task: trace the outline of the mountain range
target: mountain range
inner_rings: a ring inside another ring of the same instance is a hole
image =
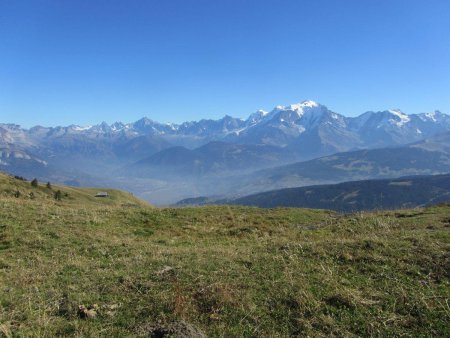
[[[399,164],[400,169],[390,166],[385,175],[436,173],[450,171],[446,160],[430,153],[441,153],[449,143],[444,135],[440,141],[435,138],[450,132],[450,116],[438,111],[409,115],[397,110],[364,113],[356,117],[343,116],[314,101],[304,101],[290,106],[278,106],[269,112],[260,110],[243,119],[226,116],[218,120],[201,120],[177,124],[159,123],[145,117],[133,123],[116,122],[110,125],[104,122],[95,126],[35,127],[26,129],[14,124],[0,123],[0,170],[29,177],[36,176],[42,179],[74,185],[108,185],[132,191],[155,203],[171,203],[181,198],[205,193],[223,195],[247,193],[320,182],[328,183],[350,179],[382,176],[379,162],[373,168],[366,164],[384,156],[409,156],[410,160]],[[427,147],[412,145],[432,139]],[[407,147],[407,152],[393,150],[400,147]],[[332,154],[340,154],[334,160],[329,158]],[[421,168],[415,160],[424,162]],[[431,144],[440,149],[431,149]]]

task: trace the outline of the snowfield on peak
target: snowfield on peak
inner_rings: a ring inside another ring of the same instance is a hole
[[[89,130],[93,127],[90,125],[86,126],[82,126],[74,125],[76,126],[72,126],[72,129],[76,131],[84,131]]]
[[[393,109],[395,110],[390,110],[388,111],[399,119],[389,119],[389,123],[390,122],[398,126],[399,127],[401,127],[407,123],[411,121],[410,117],[399,110],[397,109]]]

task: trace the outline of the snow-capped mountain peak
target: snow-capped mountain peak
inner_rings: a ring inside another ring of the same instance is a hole
[[[251,114],[245,122],[247,126],[250,126],[255,124],[259,122],[269,114],[267,111],[261,110],[259,110],[252,114]]]
[[[259,110],[254,114],[257,114],[261,116],[265,116],[269,113],[268,112],[263,110]]]
[[[306,113],[310,113],[314,115],[319,112],[320,114],[325,110],[325,107],[311,100],[307,100],[300,103],[288,105],[289,106],[282,106],[280,105],[275,107],[272,112],[268,116],[268,118],[274,119],[278,120],[282,122],[294,122],[299,119],[303,117]]]
[[[391,124],[395,124],[396,126],[401,127],[411,121],[410,117],[406,114],[401,111],[402,110],[396,109],[392,109],[387,111],[393,115],[394,115],[394,118],[390,118],[389,121]]]
[[[422,121],[426,122],[430,121],[433,122],[437,122],[444,117],[445,117],[445,114],[444,114],[438,110],[435,111],[423,113],[417,115]]]
[[[320,106],[321,105],[316,102],[311,100],[307,100],[300,103],[293,104],[286,106],[284,106],[280,105],[276,106],[274,110],[279,111],[287,111],[285,110],[291,111],[295,111],[299,113],[303,113],[305,109],[312,108],[316,108]]]
[[[311,100],[306,100],[304,101],[299,104],[296,105],[303,108],[309,107],[310,108],[314,108],[319,106],[321,105],[316,102]]]

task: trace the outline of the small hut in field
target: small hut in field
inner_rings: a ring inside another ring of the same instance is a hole
[[[108,197],[108,193],[106,192],[97,192],[95,196],[96,197],[101,197],[103,198]]]

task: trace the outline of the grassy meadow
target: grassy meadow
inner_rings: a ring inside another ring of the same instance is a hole
[[[209,337],[237,337],[420,336],[446,337],[450,328],[450,205],[444,205],[423,209],[351,214],[342,214],[321,210],[285,208],[271,209],[226,206],[189,208],[154,208],[127,193],[108,189],[109,198],[93,198],[97,190],[53,186],[50,190],[42,183],[37,186],[0,174],[0,337],[98,337],[150,336],[154,326],[177,322],[187,323]],[[94,310],[94,316],[84,316],[80,310],[81,305]],[[62,200],[56,200],[53,193],[59,189],[62,193]]]

